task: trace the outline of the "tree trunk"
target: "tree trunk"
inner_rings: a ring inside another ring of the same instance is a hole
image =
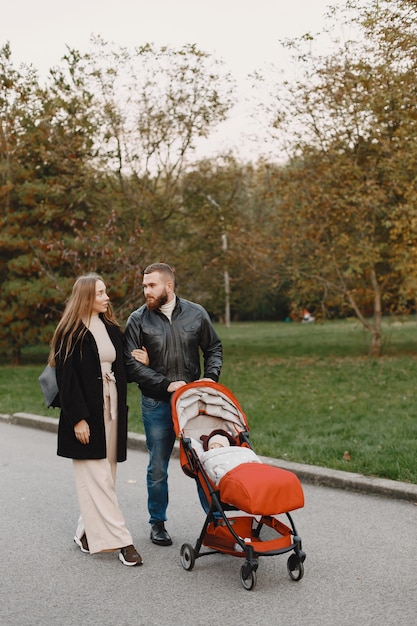
[[[369,356],[378,357],[381,355],[382,341],[382,326],[381,291],[377,279],[375,270],[371,271],[370,279],[373,291],[374,297],[373,318],[371,323],[367,320],[360,310],[351,292],[347,290],[345,294],[352,308],[363,325],[371,334],[371,344],[369,350]]]
[[[369,355],[373,357],[377,357],[381,356],[382,340],[381,324],[382,320],[381,297],[381,293],[374,269],[371,273],[371,282],[374,294],[374,305],[373,322],[370,328],[371,334],[371,344],[369,352]]]
[[[380,326],[380,320],[379,323],[379,330],[375,327],[376,323],[375,316],[374,318],[374,324],[371,331],[372,335],[371,336],[371,343],[369,351],[369,356],[373,357],[377,357],[381,356],[382,339],[381,335]]]
[[[12,366],[21,365],[21,351],[20,347],[14,347],[12,351]]]

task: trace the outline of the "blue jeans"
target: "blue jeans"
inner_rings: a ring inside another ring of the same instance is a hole
[[[159,521],[166,521],[166,514],[168,503],[168,466],[175,440],[170,403],[161,401],[142,395],[141,401],[142,409],[142,417],[146,438],[146,443],[149,453],[149,460],[147,471],[148,509],[150,517],[149,522],[152,524]]]

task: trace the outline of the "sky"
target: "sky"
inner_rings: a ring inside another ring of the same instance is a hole
[[[230,148],[244,154],[258,149],[246,137],[257,133],[251,125],[245,105],[245,94],[249,87],[248,74],[273,62],[279,67],[287,63],[278,41],[287,38],[294,38],[309,32],[315,33],[323,29],[325,9],[331,4],[339,4],[344,0],[112,0],[18,0],[12,0],[3,11],[0,26],[0,45],[10,42],[14,64],[31,63],[43,77],[50,68],[59,64],[66,51],[66,45],[84,52],[88,50],[90,38],[99,34],[106,41],[133,48],[148,42],[178,47],[191,43],[222,60],[238,82],[240,104],[234,109],[230,122],[224,124],[213,137],[200,146],[201,156]]]

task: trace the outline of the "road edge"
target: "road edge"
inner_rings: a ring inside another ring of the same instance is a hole
[[[316,485],[342,489],[346,490],[404,500],[417,504],[417,484],[407,483],[374,477],[370,477],[355,473],[286,461],[267,457],[260,457],[263,462],[291,471],[296,474],[301,481]],[[27,413],[16,413],[12,415],[0,414],[0,422],[34,428],[57,433],[58,422],[56,418],[35,415]],[[146,451],[146,445],[145,436],[141,434],[128,432],[128,448]],[[174,457],[179,458],[179,442],[176,440],[173,452]]]

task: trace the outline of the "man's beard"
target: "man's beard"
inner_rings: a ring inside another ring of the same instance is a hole
[[[168,298],[166,290],[165,291],[161,296],[155,298],[150,296],[146,296],[146,304],[148,309],[153,310],[157,310],[161,308],[168,300]]]

